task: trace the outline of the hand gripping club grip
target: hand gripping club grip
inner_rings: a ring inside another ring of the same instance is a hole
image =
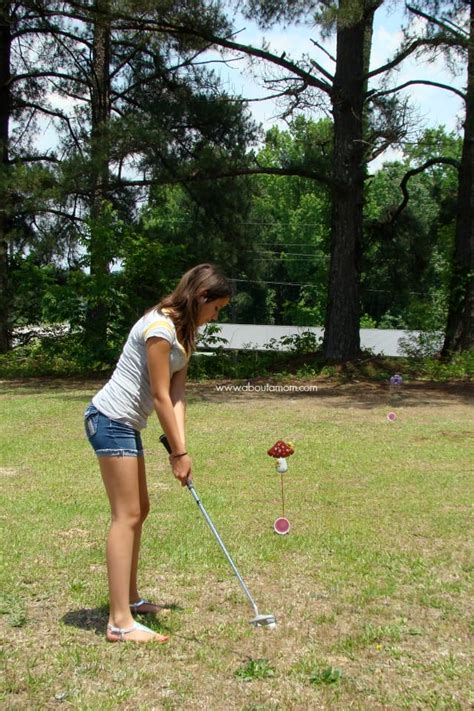
[[[162,434],[159,438],[160,441],[169,454],[173,453],[172,452],[169,442],[166,435]],[[189,478],[186,483],[187,486],[189,490],[190,490],[192,494],[194,491],[191,478],[190,480]]]

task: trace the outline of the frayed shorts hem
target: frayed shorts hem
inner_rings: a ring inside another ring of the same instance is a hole
[[[129,450],[107,449],[103,449],[101,450],[95,450],[97,457],[144,457],[144,450]]]

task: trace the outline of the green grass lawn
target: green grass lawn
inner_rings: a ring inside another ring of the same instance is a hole
[[[106,643],[107,593],[104,552],[109,513],[95,458],[83,434],[82,413],[97,384],[42,380],[0,384],[0,416],[3,549],[1,619],[3,642],[3,709],[119,709],[294,710],[333,709],[470,709],[472,702],[472,602],[473,408],[470,388],[406,384],[402,399],[393,404],[384,385],[320,383],[318,392],[308,395],[217,393],[213,384],[190,387],[188,416],[189,450],[193,457],[195,486],[257,601],[260,612],[276,614],[277,630],[252,629],[248,623],[253,613],[189,493],[172,479],[155,420],[144,433],[152,511],[144,529],[141,569],[141,594],[172,608],[153,623],[154,628],[171,633],[171,644],[161,647]],[[285,512],[293,527],[288,537],[276,536],[271,526],[281,512],[280,480],[266,451],[279,438],[296,443],[285,479]],[[385,415],[392,409],[398,417],[392,424]]]

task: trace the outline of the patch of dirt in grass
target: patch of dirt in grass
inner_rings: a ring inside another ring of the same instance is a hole
[[[57,533],[58,537],[67,539],[70,538],[76,539],[77,538],[83,539],[88,537],[90,535],[90,531],[87,531],[83,529],[77,528],[72,528],[68,530],[58,531]]]
[[[20,475],[22,472],[20,468],[16,467],[0,467],[0,477],[11,477]]]
[[[458,402],[462,404],[472,404],[474,400],[474,382],[448,382],[444,383],[416,382],[406,383],[400,396],[393,396],[390,392],[388,384],[384,382],[364,382],[342,383],[334,382],[327,379],[307,379],[285,378],[284,380],[265,377],[251,379],[244,381],[228,380],[208,381],[201,383],[189,383],[188,390],[191,399],[216,402],[231,402],[252,399],[259,400],[278,400],[289,398],[313,402],[317,400],[326,405],[369,408],[378,406],[382,403],[400,407],[427,406]],[[300,389],[289,391],[287,386],[293,386]],[[247,385],[253,386],[254,390],[244,389]],[[307,392],[310,387],[316,388],[311,392]]]

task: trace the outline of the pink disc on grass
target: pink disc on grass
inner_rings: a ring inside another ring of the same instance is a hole
[[[387,415],[387,420],[391,421],[392,422],[396,420],[396,414],[393,412],[389,412]]]
[[[280,535],[284,535],[288,533],[290,529],[290,523],[286,517],[280,517],[275,520],[274,525],[274,531]]]

